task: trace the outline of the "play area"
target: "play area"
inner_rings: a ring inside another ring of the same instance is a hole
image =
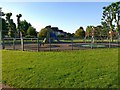
[[[5,38],[4,41],[4,49],[11,50],[15,50],[30,51],[58,51],[71,50],[75,50],[90,49],[105,48],[113,48],[120,47],[120,45],[118,41],[117,40],[113,40],[113,42],[108,41],[110,40],[102,41],[98,41],[96,40],[95,42],[91,42],[91,40],[89,40],[86,42],[82,41],[84,40],[69,39],[63,38],[65,39],[58,39],[57,37],[57,41],[55,38],[55,40],[51,40],[51,41],[45,38],[44,40],[37,38],[23,38],[22,41],[23,41],[21,44],[21,39],[19,38]]]
[[[3,50],[4,49],[10,50],[14,50],[31,51],[56,51],[73,50],[91,49],[104,48],[113,48],[120,47],[120,39],[118,38],[113,39],[112,34],[111,36],[111,32],[107,39],[97,39],[94,34],[94,27],[92,30],[91,37],[87,38],[86,38],[88,36],[85,36],[85,37],[84,39],[71,37],[72,38],[58,38],[54,31],[53,31],[50,26],[46,27],[47,33],[46,32],[46,37],[42,38],[26,38],[22,37],[22,34],[20,38],[3,38],[2,43]]]

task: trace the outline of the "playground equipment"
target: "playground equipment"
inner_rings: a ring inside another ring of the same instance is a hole
[[[91,48],[93,48],[94,42],[94,27],[92,27],[92,32],[91,43]]]
[[[91,36],[92,34],[91,39],[91,43],[86,43],[86,40],[87,34],[84,39],[85,43],[86,44],[77,45],[83,47],[87,48],[85,47],[90,48],[100,48],[107,47],[105,45],[97,44],[95,42],[94,34],[95,30],[94,27],[92,27]]]
[[[45,39],[44,37],[43,43],[49,43],[53,42],[53,38],[55,40],[57,40],[57,42],[61,42],[59,40],[53,31],[50,27],[46,27],[47,31],[47,34]]]
[[[82,47],[86,47],[90,48],[88,47],[97,48],[102,48],[106,47],[106,45],[98,44],[99,45],[95,44],[94,45],[88,44],[84,44],[86,45],[81,45]]]

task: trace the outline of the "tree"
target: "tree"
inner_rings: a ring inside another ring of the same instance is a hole
[[[9,37],[13,37],[13,35],[12,24],[11,19],[10,19],[12,15],[12,13],[6,13],[6,19],[8,23],[8,27],[9,31],[8,29],[8,35]]]
[[[66,37],[70,38],[74,36],[74,34],[68,33],[66,33]]]
[[[77,37],[84,38],[85,36],[85,32],[83,28],[84,27],[81,27],[75,31],[75,37]]]
[[[7,25],[8,25],[5,20],[6,19],[4,19],[0,17],[2,20],[2,38],[6,36],[4,35],[8,35],[8,29]]]
[[[27,35],[33,36],[36,37],[37,35],[36,29],[31,26],[30,25],[27,31]]]
[[[27,33],[28,28],[32,25],[25,20],[24,21],[20,21],[20,22],[21,31],[24,37],[25,35],[26,37]]]
[[[46,37],[47,35],[47,30],[48,32],[47,28],[44,28],[40,30],[38,34],[38,37]]]
[[[2,11],[0,7],[0,29],[3,29],[0,31],[0,36],[2,33],[1,41],[1,45],[3,50],[5,48],[4,43],[3,37],[4,35],[2,31],[4,31],[2,30],[7,28],[6,27],[5,28],[6,24],[5,20],[1,17],[5,15]],[[3,24],[3,28],[2,26]],[[1,21],[2,21],[2,22],[1,23]]]
[[[106,22],[101,22],[102,26],[102,34],[104,37],[108,37],[110,35],[108,35],[110,28]]]
[[[20,19],[22,16],[23,15],[20,14],[16,15],[17,19],[18,29],[18,37],[20,37],[20,32],[22,35],[21,28]]]
[[[115,20],[116,26],[118,28],[116,29],[118,33],[118,31],[120,27],[119,20],[120,20],[120,2],[116,2],[111,4],[111,7],[113,11],[112,11],[112,14],[113,14],[113,19]],[[120,31],[119,31],[120,32]],[[119,34],[120,34],[120,33]]]
[[[92,35],[94,35],[94,38],[98,39],[102,39],[102,38],[106,37],[108,32],[107,33],[108,28],[109,27],[105,26],[106,25],[105,21],[104,23],[101,24],[105,24],[104,25],[104,29],[102,25],[94,26],[87,26],[86,31],[85,35],[86,34],[85,36],[88,37],[92,37]],[[94,32],[93,30],[94,28]],[[94,34],[92,34],[93,32]],[[105,29],[105,27],[106,27],[106,28]]]
[[[85,37],[89,37],[88,38],[92,36],[91,32],[92,34],[92,27],[94,26],[87,26],[86,28]]]
[[[104,22],[105,22],[109,25],[110,29],[110,31],[113,31],[114,27],[113,23],[116,23],[117,30],[119,30],[119,35],[120,33],[119,27],[120,28],[119,22],[120,16],[119,17],[120,13],[120,2],[116,2],[114,3],[113,3],[107,6],[108,7],[103,7],[104,11],[103,12],[103,16],[102,20],[104,20]],[[111,38],[112,38],[112,37],[111,36]]]
[[[11,26],[12,32],[14,37],[16,38],[17,30],[16,29],[16,25],[13,21],[13,19],[11,19]]]
[[[97,39],[102,39],[103,35],[103,31],[102,28],[104,28],[100,25],[97,26],[93,28],[95,29],[94,33],[94,37]]]
[[[16,37],[16,25],[13,21],[13,19],[11,19],[12,13],[7,13],[6,15],[6,19],[8,23],[7,25],[8,27],[8,36],[11,37]]]

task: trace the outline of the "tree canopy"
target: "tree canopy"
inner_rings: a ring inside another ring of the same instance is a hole
[[[120,17],[120,2],[115,2],[113,3],[112,3],[109,5],[105,7],[103,7],[103,16],[102,20],[107,23],[110,28],[110,31],[113,31],[116,26],[117,29],[116,30],[118,31],[120,27],[119,23]],[[120,32],[120,31],[119,30],[119,32]]]
[[[21,21],[20,22],[20,28],[23,35],[24,36],[28,35],[27,34],[27,32],[28,28],[32,26],[32,25],[25,20]]]
[[[34,36],[35,38],[37,34],[36,29],[31,26],[30,25],[27,31],[27,35]]]
[[[47,31],[47,28],[42,28],[38,33],[38,37],[46,37],[47,33],[48,29]]]
[[[75,33],[75,37],[77,37],[84,38],[85,36],[85,32],[83,28],[84,27],[78,27],[80,28],[76,30]]]

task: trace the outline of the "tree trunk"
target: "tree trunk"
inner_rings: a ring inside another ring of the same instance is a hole
[[[20,32],[20,36],[21,42],[21,48],[23,52],[24,50],[24,41],[22,36],[22,32]]]

